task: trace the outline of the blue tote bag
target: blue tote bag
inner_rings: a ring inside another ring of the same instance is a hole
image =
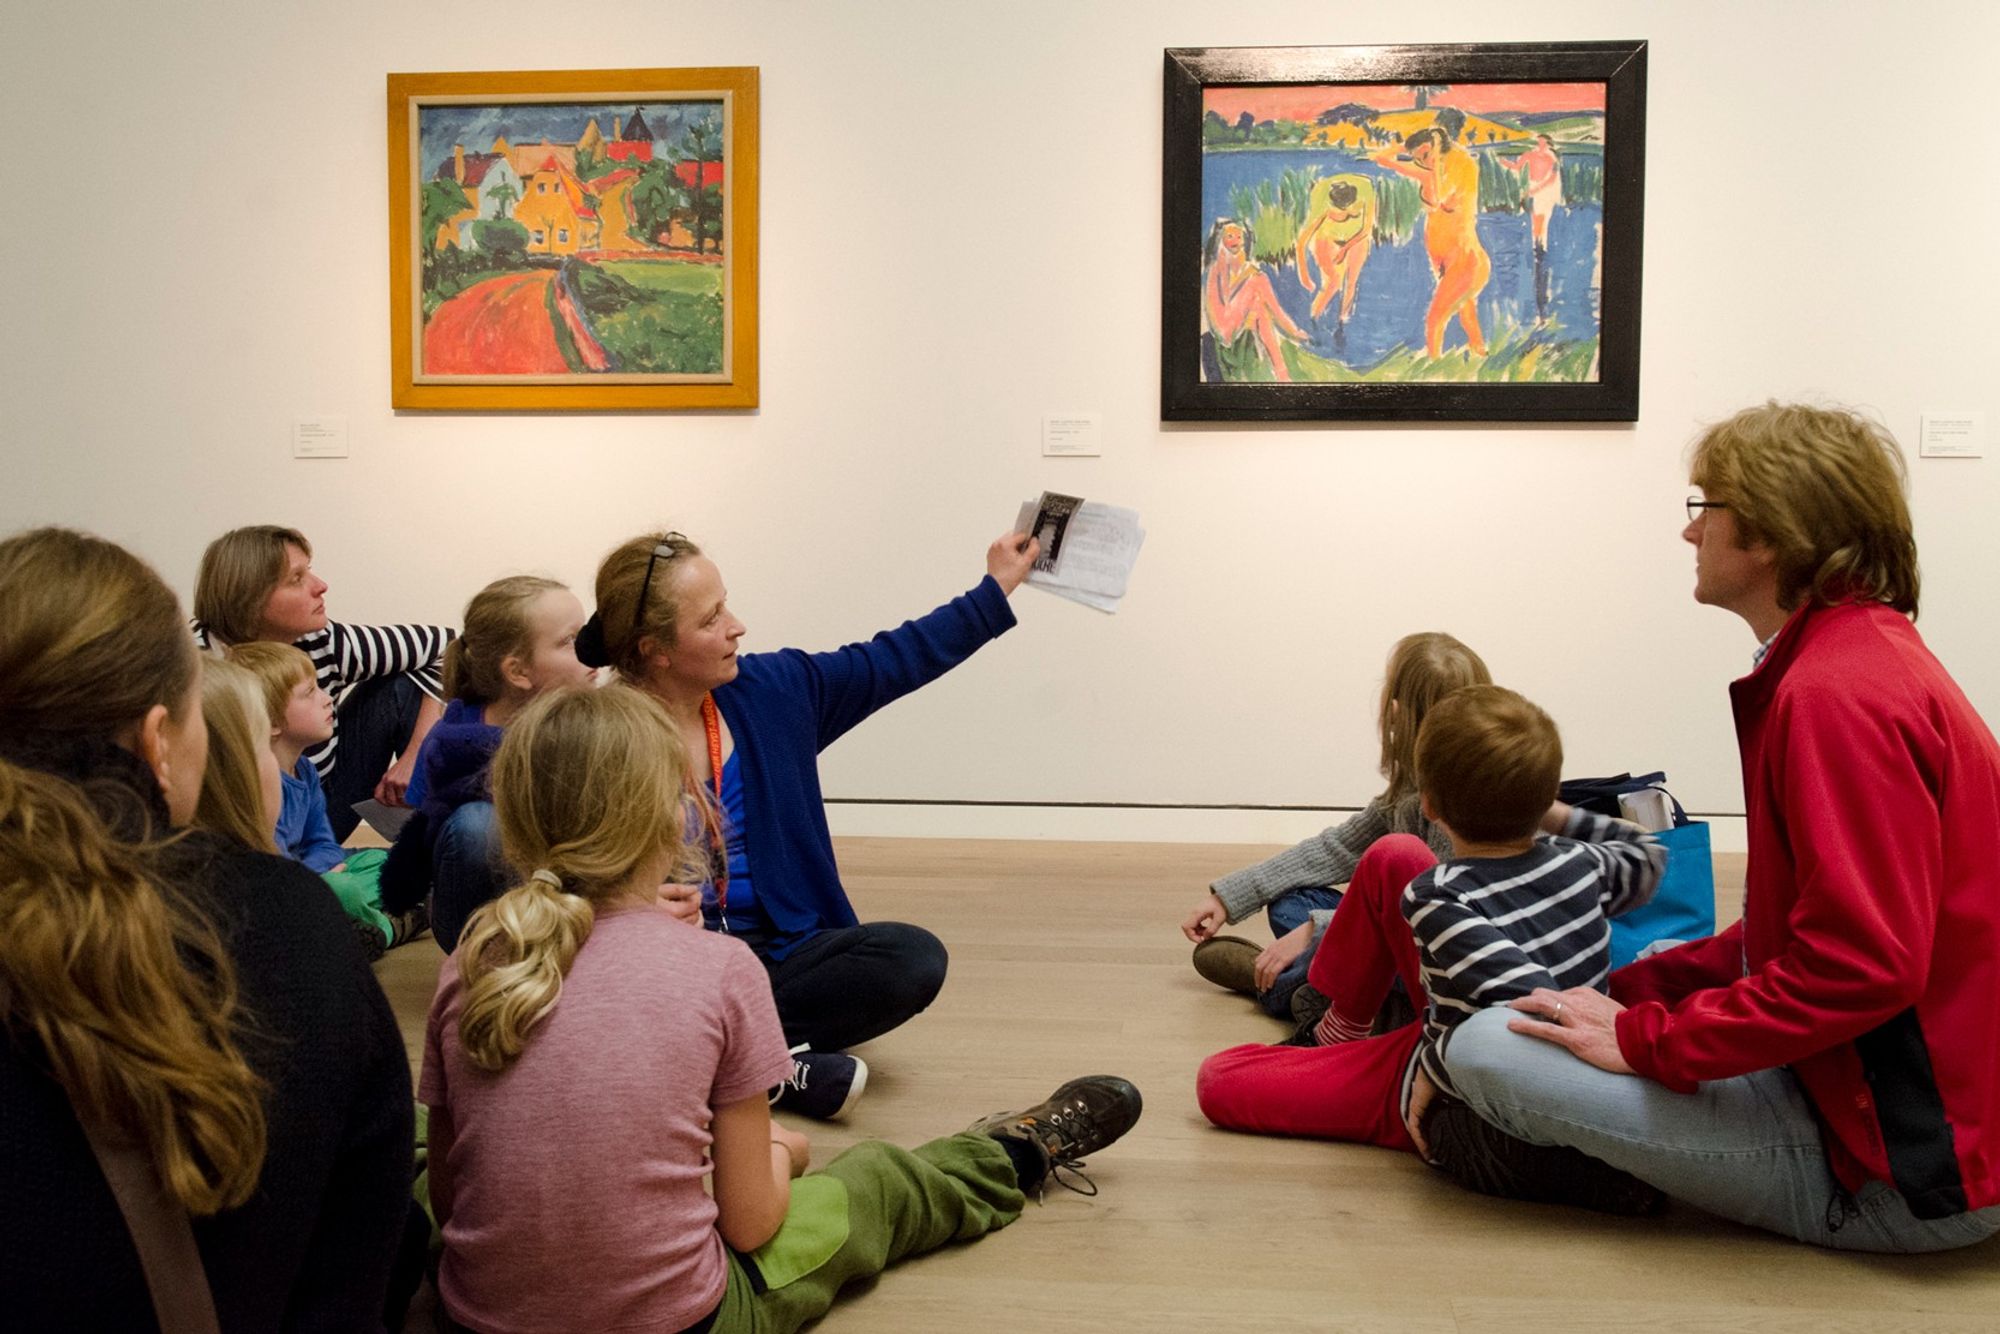
[[[1611,920],[1611,965],[1615,969],[1633,961],[1646,947],[1660,940],[1694,940],[1712,935],[1715,927],[1715,889],[1709,825],[1689,820],[1677,799],[1666,793],[1664,771],[1647,774],[1564,780],[1559,791],[1562,802],[1618,818],[1622,812],[1618,797],[1656,787],[1667,796],[1674,825],[1653,835],[1668,851],[1668,862],[1661,882],[1651,902]]]

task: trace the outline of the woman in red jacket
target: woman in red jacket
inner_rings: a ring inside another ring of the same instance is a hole
[[[1710,429],[1694,449],[1686,540],[1697,548],[1696,600],[1738,613],[1760,640],[1750,673],[1731,687],[1743,763],[1749,848],[1744,919],[1718,936],[1639,961],[1612,975],[1611,994],[1543,991],[1463,1025],[1448,1062],[1459,1091],[1482,1116],[1525,1140],[1572,1145],[1714,1213],[1818,1244],[1850,1250],[1936,1252],[2000,1233],[2000,744],[1914,630],[1919,578],[1899,450],[1884,429],[1851,413],[1768,403]]]

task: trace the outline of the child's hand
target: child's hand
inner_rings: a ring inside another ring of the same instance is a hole
[[[1213,936],[1227,923],[1227,912],[1218,897],[1211,891],[1180,924],[1184,935],[1191,942],[1199,944]]]
[[[1420,1156],[1427,1162],[1432,1160],[1421,1129],[1424,1115],[1439,1091],[1420,1066],[1413,1073],[1409,1106],[1405,1121],[1406,1128]]]
[[[669,913],[682,922],[697,926],[701,926],[701,891],[699,887],[681,884],[662,884],[658,890],[658,901]]]
[[[1299,927],[1276,940],[1259,954],[1254,964],[1253,975],[1257,989],[1261,992],[1270,989],[1280,974],[1300,957],[1311,943],[1313,924],[1309,919]]]
[[[795,1179],[803,1174],[809,1166],[811,1153],[810,1142],[805,1135],[773,1122],[771,1126],[771,1138],[773,1145],[782,1147],[787,1151],[791,1162],[790,1175]]]
[[[379,780],[373,795],[375,799],[386,806],[401,807],[406,805],[405,797],[408,787],[414,776],[415,750],[406,746],[404,752]]]

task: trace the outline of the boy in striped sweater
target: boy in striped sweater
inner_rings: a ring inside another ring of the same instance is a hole
[[[1425,1131],[1431,1110],[1452,1105],[1441,1054],[1464,1017],[1544,987],[1603,986],[1609,970],[1609,916],[1646,903],[1664,874],[1666,850],[1640,829],[1555,802],[1563,754],[1557,728],[1543,711],[1513,691],[1485,684],[1461,688],[1429,711],[1417,741],[1416,769],[1425,816],[1449,832],[1454,855],[1439,863],[1421,840],[1406,835],[1379,839],[1363,857],[1315,955],[1308,981],[1332,1000],[1324,1018],[1284,1046],[1249,1045],[1224,1050],[1203,1063],[1196,1090],[1205,1115],[1225,1128],[1356,1141],[1415,1151],[1435,1162]],[[1377,1037],[1368,1033],[1393,977],[1400,975],[1422,1014],[1417,1021]],[[1449,1136],[1454,1156],[1490,1158],[1496,1136],[1466,1122],[1454,1109]],[[1522,1194],[1521,1183],[1445,1163],[1467,1183]]]

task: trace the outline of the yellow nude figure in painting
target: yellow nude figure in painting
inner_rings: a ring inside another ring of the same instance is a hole
[[[1308,266],[1309,258],[1316,263],[1320,274],[1318,289],[1311,306],[1311,316],[1316,322],[1338,293],[1341,303],[1339,318],[1343,323],[1352,316],[1358,279],[1371,251],[1377,205],[1374,183],[1360,174],[1343,174],[1315,181],[1309,196],[1306,219],[1295,244],[1296,269],[1301,283],[1309,292],[1316,288]]]
[[[1408,136],[1401,148],[1389,147],[1374,155],[1375,162],[1417,182],[1425,212],[1425,242],[1436,285],[1425,319],[1426,351],[1433,360],[1441,355],[1444,330],[1452,318],[1459,318],[1474,356],[1485,356],[1487,348],[1477,315],[1477,298],[1491,275],[1491,262],[1476,233],[1479,176],[1477,160],[1454,144],[1442,128],[1434,126]]]

